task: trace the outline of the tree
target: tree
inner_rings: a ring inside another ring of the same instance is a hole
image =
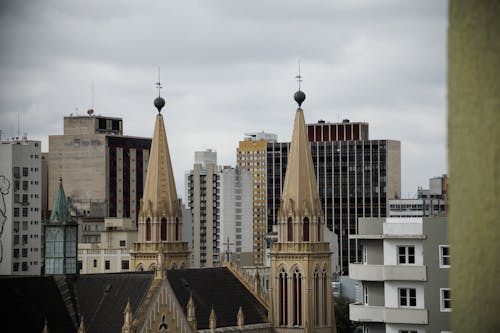
[[[349,315],[349,304],[352,303],[349,298],[341,296],[335,296],[334,299],[334,309],[337,331],[337,333],[352,333],[356,332],[357,325],[351,321],[350,322]]]

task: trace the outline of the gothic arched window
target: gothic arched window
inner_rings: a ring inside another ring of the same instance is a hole
[[[293,326],[302,326],[302,276],[298,268],[295,268],[293,275]]]
[[[327,302],[328,298],[327,299],[328,290],[327,285],[328,281],[326,267],[324,267],[322,271],[321,282],[322,280],[322,294],[321,292],[322,302],[321,306],[322,310],[322,323],[323,325],[327,325],[328,312],[327,311],[328,306]]]
[[[167,222],[165,218],[163,218],[161,219],[160,232],[162,242],[167,240]]]
[[[289,241],[293,241],[293,226],[292,219],[290,216],[287,221],[287,240]]]
[[[150,241],[151,239],[151,221],[149,217],[146,221],[146,241]]]
[[[307,217],[305,217],[303,221],[303,241],[309,241],[309,218]]]
[[[313,292],[314,302],[313,300],[314,308],[314,323],[316,327],[320,326],[320,300],[321,296],[320,287],[320,276],[319,269],[320,268],[316,267],[313,274]]]
[[[285,269],[281,268],[279,275],[279,292],[278,296],[279,312],[279,325],[283,325],[283,326],[288,324],[288,311],[287,313],[288,305],[288,288],[287,284],[288,280],[288,276]]]
[[[179,227],[179,220],[180,219],[176,218],[175,227],[175,239],[177,242],[180,238],[179,233],[180,232]]]

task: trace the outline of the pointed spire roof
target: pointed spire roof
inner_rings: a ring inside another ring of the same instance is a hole
[[[160,112],[156,117],[154,132],[150,151],[148,169],[144,186],[143,199],[143,205],[140,209],[144,212],[149,212],[153,214],[163,212],[171,216],[179,215],[178,200],[171,162],[163,117]]]
[[[52,223],[61,223],[65,224],[70,222],[70,214],[68,204],[62,183],[62,178],[60,178],[60,182],[58,190],[52,211],[49,221]]]
[[[285,179],[280,208],[280,215],[284,216],[293,215],[302,216],[306,215],[321,215],[321,208],[317,186],[316,178],[310,148],[310,144],[306,129],[303,110],[299,107],[296,112],[290,150]],[[305,95],[299,90],[303,94],[297,97],[297,92],[295,98],[299,105],[304,101]]]

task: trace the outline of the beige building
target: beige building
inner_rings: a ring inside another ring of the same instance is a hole
[[[70,205],[79,220],[87,218],[91,219],[109,217],[131,218],[135,223],[139,207],[139,201],[143,194],[143,183],[147,170],[151,140],[147,138],[142,138],[123,136],[123,123],[121,118],[103,117],[90,114],[86,116],[72,116],[64,117],[64,131],[62,135],[49,135],[48,172],[48,207],[52,207],[57,189],[59,177],[63,177],[65,181],[65,189],[67,194],[71,199]]]
[[[124,218],[106,218],[104,224],[104,230],[100,232],[100,243],[78,243],[78,263],[80,270],[80,274],[103,273],[128,272],[130,267],[130,248],[137,239],[137,227],[132,219]]]
[[[240,169],[249,171],[253,176],[253,242],[254,264],[258,266],[264,265],[265,261],[265,254],[266,246],[265,237],[267,233],[267,188],[266,184],[267,180],[266,162],[267,142],[277,142],[277,135],[261,132],[259,133],[249,133],[244,141],[240,141],[237,150],[237,164]]]

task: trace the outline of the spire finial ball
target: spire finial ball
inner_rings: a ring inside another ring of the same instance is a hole
[[[306,97],[305,93],[300,90],[298,90],[294,95],[294,99],[298,104],[300,108],[301,106],[301,105],[304,101]]]
[[[154,105],[158,110],[159,113],[161,113],[161,109],[165,106],[165,101],[162,97],[158,96],[154,101]]]

